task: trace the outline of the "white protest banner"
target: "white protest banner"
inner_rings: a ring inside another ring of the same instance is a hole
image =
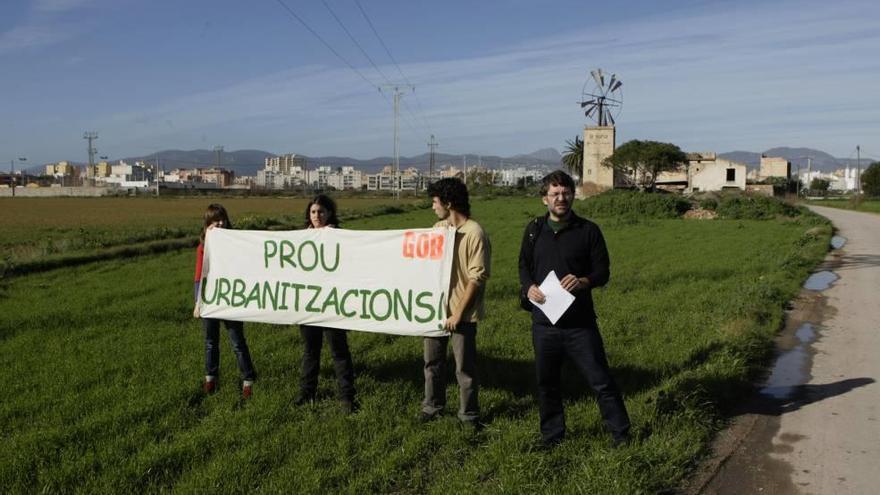
[[[329,228],[292,231],[254,231],[219,229],[208,230],[206,235],[199,305],[201,317],[280,324],[306,324],[344,329],[417,336],[437,336],[448,335],[440,328],[446,317],[446,302],[451,275],[455,230],[451,228],[380,231],[359,231]]]

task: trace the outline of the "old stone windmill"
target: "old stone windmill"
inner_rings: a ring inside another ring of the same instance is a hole
[[[617,182],[614,170],[602,165],[603,160],[614,152],[616,145],[615,120],[619,115],[623,103],[622,82],[615,73],[608,77],[600,68],[591,71],[584,84],[580,101],[578,102],[586,117],[595,124],[584,126],[582,189],[585,195],[595,194],[613,188]]]

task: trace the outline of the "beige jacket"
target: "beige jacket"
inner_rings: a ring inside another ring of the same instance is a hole
[[[453,263],[450,286],[450,290],[447,300],[447,314],[451,314],[453,308],[456,308],[465,292],[468,281],[472,280],[478,284],[478,290],[472,303],[463,313],[462,322],[478,322],[484,315],[484,302],[485,284],[490,275],[491,255],[491,247],[488,237],[478,223],[469,218],[464,224],[457,228],[455,236]],[[434,228],[444,228],[452,226],[447,220],[436,222]]]

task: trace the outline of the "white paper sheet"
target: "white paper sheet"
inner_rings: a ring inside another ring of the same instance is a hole
[[[551,271],[540,285],[539,288],[545,296],[545,302],[542,304],[530,299],[531,302],[540,309],[545,314],[552,324],[555,324],[573,302],[575,298],[571,293],[563,289],[555,271]]]

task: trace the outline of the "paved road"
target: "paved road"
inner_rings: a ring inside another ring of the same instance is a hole
[[[776,494],[880,494],[880,215],[820,207],[810,207],[816,212],[830,219],[846,242],[842,249],[834,250],[819,269],[830,271],[820,283],[835,280],[826,290],[804,290],[787,318],[788,324],[778,342],[783,351],[762,393],[747,405],[732,427],[721,435],[715,447],[716,454],[688,491],[692,492],[726,494],[771,493]]]

